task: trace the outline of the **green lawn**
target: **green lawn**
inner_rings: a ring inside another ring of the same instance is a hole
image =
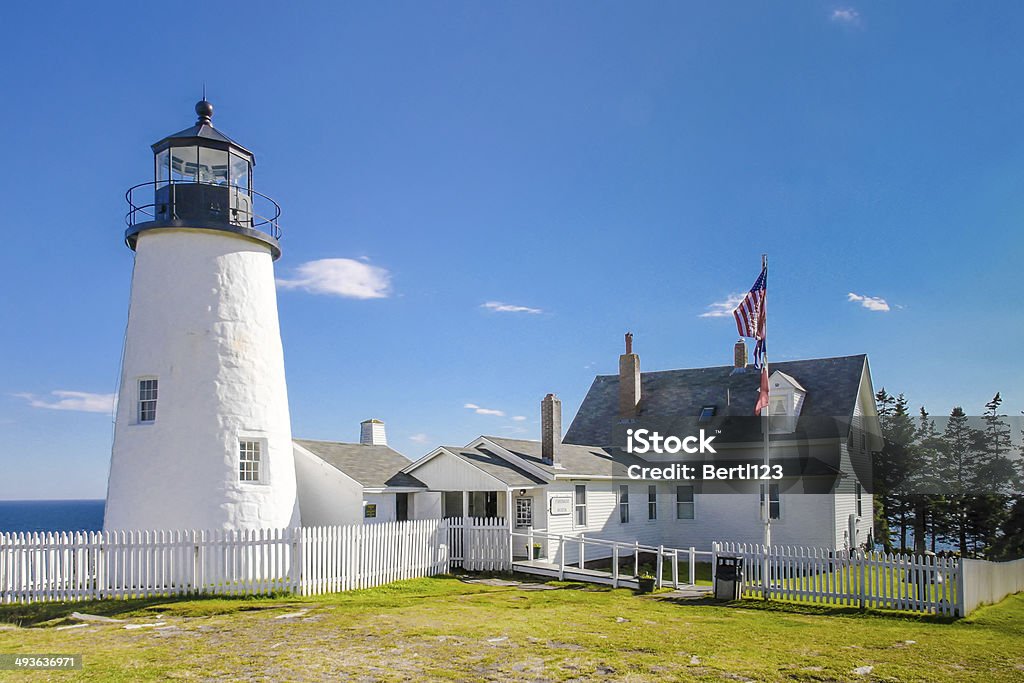
[[[0,607],[0,652],[61,654],[84,653],[85,667],[75,680],[257,679],[262,680],[368,680],[647,680],[952,681],[1024,681],[1024,595],[1017,595],[959,621],[882,614],[749,600],[729,605],[675,601],[665,593],[644,597],[631,592],[570,584],[553,591],[475,585],[448,577],[407,581],[379,588],[313,598],[147,600]],[[57,631],[75,610],[120,618],[126,621]],[[69,680],[69,674],[0,672],[4,680]],[[871,666],[870,674],[856,674],[855,669]]]

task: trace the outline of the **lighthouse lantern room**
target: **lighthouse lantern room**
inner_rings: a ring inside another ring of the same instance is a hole
[[[105,529],[234,529],[281,527],[299,524],[287,392],[277,306],[273,262],[281,256],[278,204],[253,189],[254,154],[212,126],[213,106],[204,99],[196,105],[197,123],[154,144],[154,179],[129,189],[126,242],[135,254],[104,523]]]

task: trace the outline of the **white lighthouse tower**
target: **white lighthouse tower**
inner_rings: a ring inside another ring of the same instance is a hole
[[[105,529],[231,529],[281,527],[299,524],[288,402],[276,296],[273,262],[280,256],[277,203],[252,190],[253,154],[211,125],[213,106],[204,99],[196,105],[197,124],[154,144],[155,180],[130,189],[126,244],[136,252],[104,522]]]

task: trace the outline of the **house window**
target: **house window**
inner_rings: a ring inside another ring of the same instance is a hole
[[[239,441],[239,480],[243,482],[261,482],[261,442],[257,440],[246,440],[244,439]]]
[[[769,403],[769,423],[771,433],[787,433],[793,431],[794,425],[791,425],[792,420],[788,414],[787,404],[791,402],[791,398],[787,396],[770,396]]]
[[[858,481],[855,485],[856,513],[859,518],[863,515],[863,505],[862,490],[862,486]]]
[[[587,523],[586,485],[575,485],[575,515],[576,526],[585,527]]]
[[[648,520],[657,520],[657,489],[655,485],[648,485]]]
[[[155,377],[146,379],[140,379],[138,383],[138,422],[155,422],[156,416],[158,389],[158,381]]]
[[[701,423],[708,423],[715,414],[716,408],[713,404],[709,406],[703,406],[698,421]]]
[[[373,519],[377,517],[377,504],[364,504],[364,518],[369,519]]]
[[[533,523],[532,517],[533,499],[529,497],[520,497],[515,499],[515,524],[517,528],[522,528],[531,527]]]
[[[769,484],[769,513],[770,519],[780,519],[780,493],[778,484]],[[764,518],[765,492],[765,484],[760,485],[760,499],[761,517]]]
[[[695,519],[694,493],[694,486],[677,486],[676,497],[676,519]]]
[[[628,485],[620,485],[619,490],[619,505],[620,523],[629,523],[629,489]]]

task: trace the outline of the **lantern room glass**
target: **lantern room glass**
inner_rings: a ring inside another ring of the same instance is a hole
[[[196,182],[197,178],[198,164],[198,147],[194,146],[184,147],[174,147],[170,148],[170,160],[171,178],[172,182]]]
[[[230,156],[230,176],[229,181],[231,185],[247,192],[251,186],[251,169],[252,165],[250,159],[232,152]]]
[[[199,183],[226,185],[228,181],[228,151],[213,149],[200,146],[198,150],[198,159],[197,174]]]
[[[169,160],[170,156],[169,151],[165,149],[158,153],[155,158],[156,169],[155,170],[155,178],[157,182],[156,186],[158,189],[166,185],[170,177],[170,171]]]

